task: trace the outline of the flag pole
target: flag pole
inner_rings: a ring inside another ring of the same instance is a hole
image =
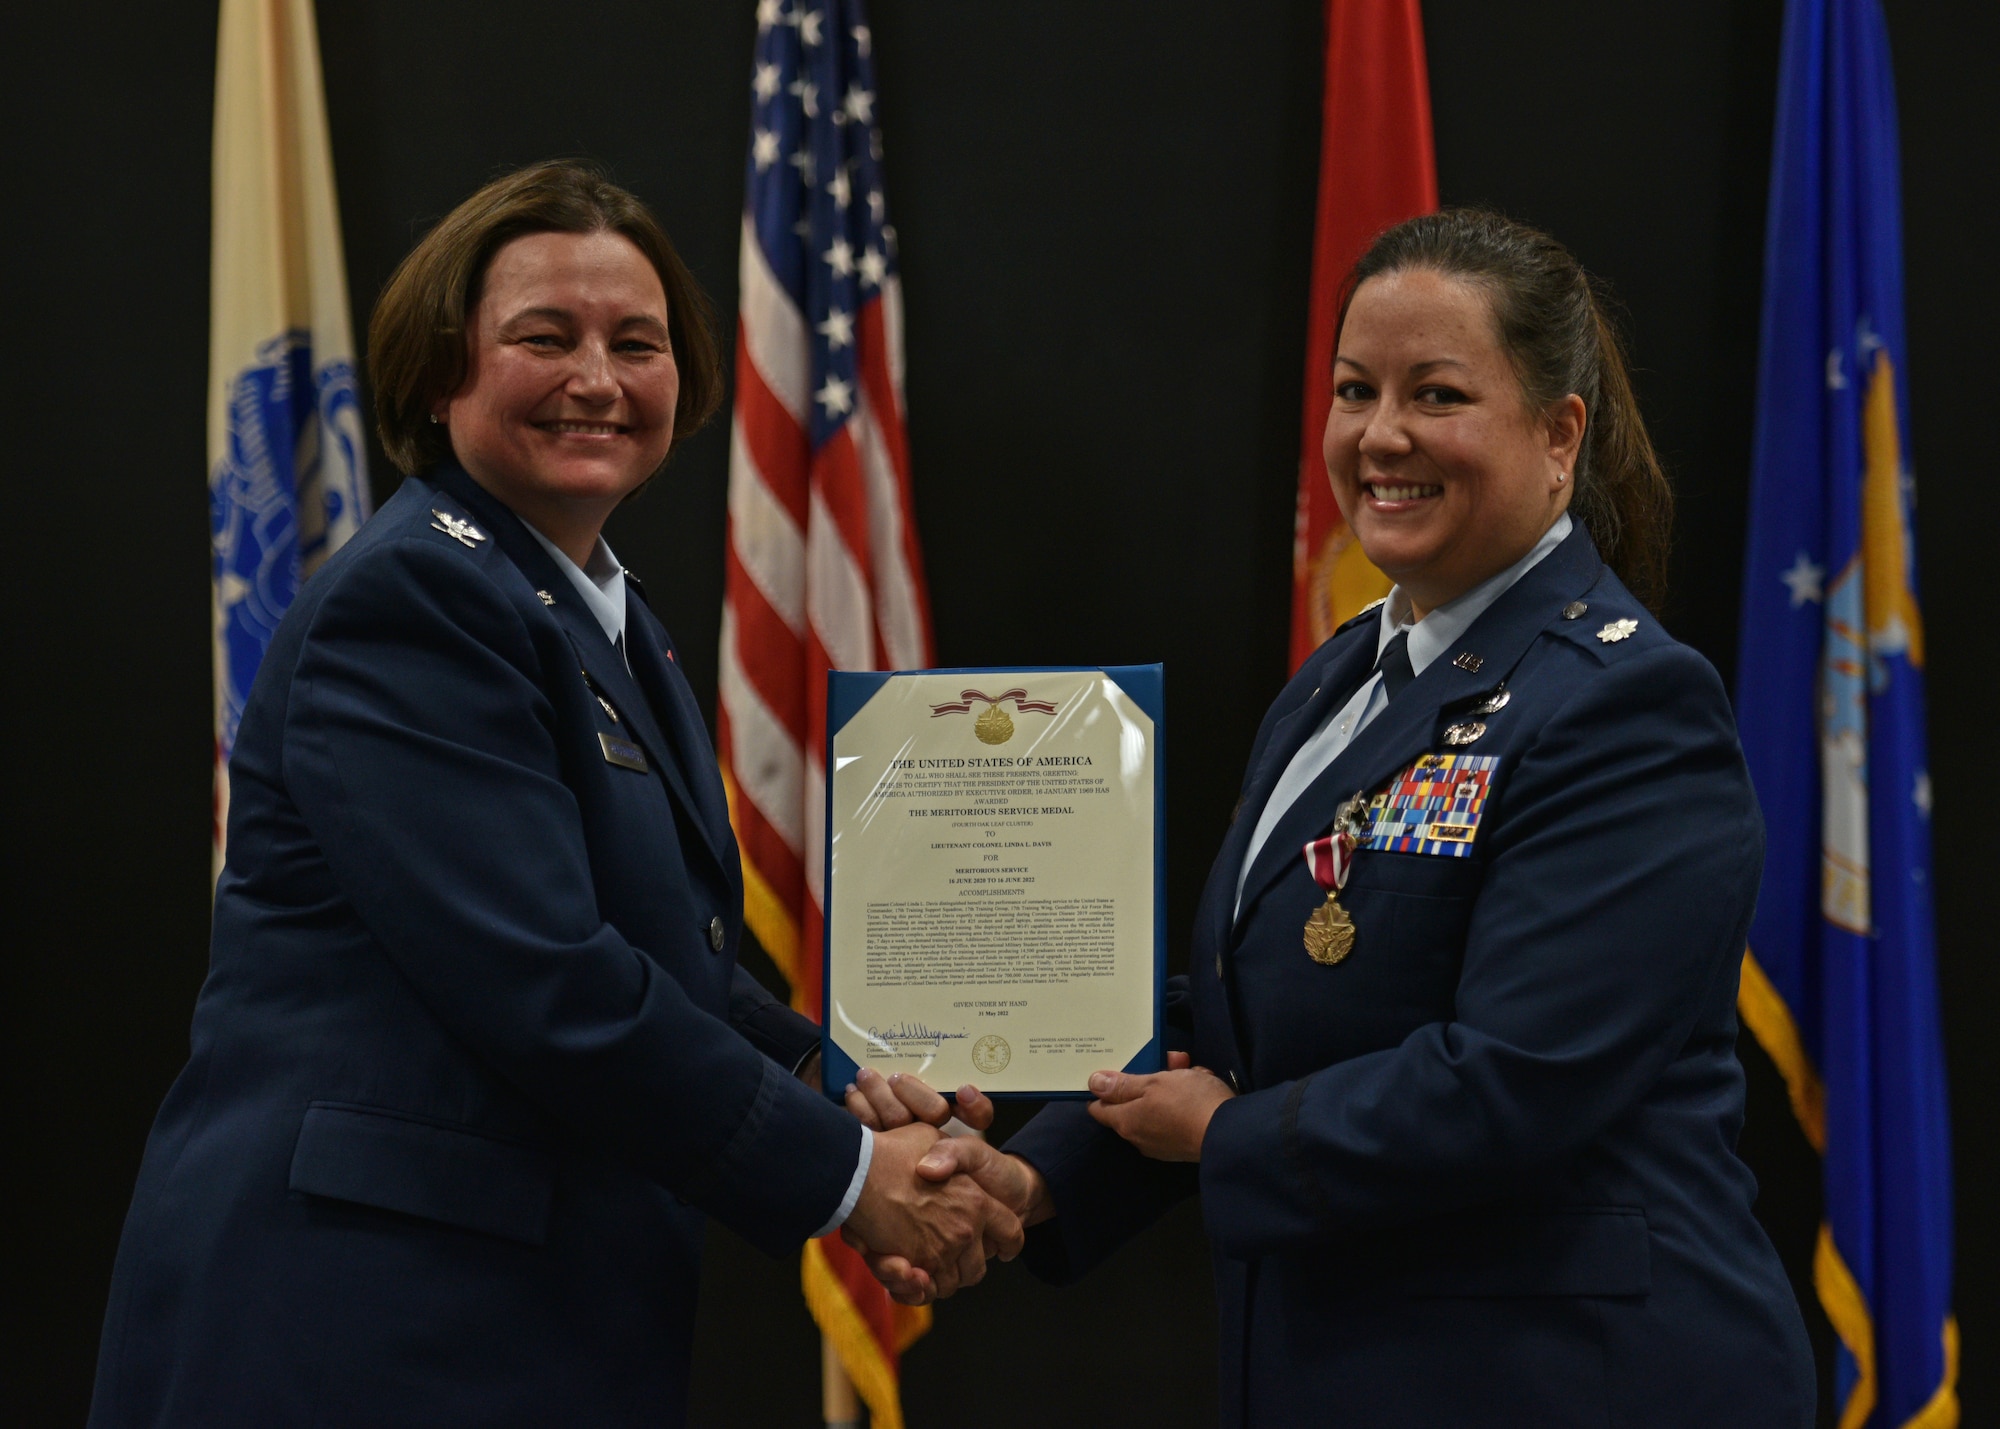
[[[860,1401],[853,1385],[846,1373],[837,1349],[829,1337],[821,1335],[822,1384],[822,1416],[827,1429],[859,1429],[862,1423]]]

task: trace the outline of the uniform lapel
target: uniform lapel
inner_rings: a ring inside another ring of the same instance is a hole
[[[1329,713],[1350,698],[1373,667],[1376,625],[1365,621],[1342,639],[1337,638],[1317,661],[1316,671],[1311,661],[1294,680],[1294,687],[1313,681],[1308,694],[1274,725],[1246,780],[1241,804],[1215,862],[1200,915],[1218,948],[1225,945],[1233,919],[1237,878],[1249,841],[1273,789],[1293,757]]]
[[[668,766],[676,776],[685,802],[718,864],[734,879],[741,867],[730,828],[726,799],[703,721],[693,691],[669,654],[662,629],[642,600],[634,598],[628,588],[626,641],[633,672],[656,710],[677,756]]]
[[[655,707],[595,617],[576,595],[570,581],[512,512],[456,466],[446,464],[426,477],[483,522],[500,548],[530,585],[556,596],[549,612],[563,629],[595,693],[614,707],[621,723],[639,743],[671,793],[689,815],[719,866],[732,878],[736,876],[734,849],[720,847],[713,820],[691,787],[684,771],[709,769],[702,759],[687,760],[655,716]],[[630,636],[644,622],[635,618],[640,607],[628,598],[628,650],[638,644]],[[674,707],[670,700],[662,700],[657,709],[667,712]]]
[[[1304,842],[1325,833],[1340,802],[1352,794],[1379,789],[1396,772],[1439,745],[1447,710],[1491,690],[1505,680],[1541,631],[1560,616],[1564,606],[1595,584],[1603,567],[1589,536],[1579,521],[1569,536],[1489,607],[1453,648],[1435,658],[1295,801],[1260,850],[1244,884],[1241,906],[1244,913],[1301,856]]]

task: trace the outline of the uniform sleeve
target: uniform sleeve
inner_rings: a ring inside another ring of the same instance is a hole
[[[731,1024],[761,1052],[795,1073],[819,1047],[821,1039],[819,1026],[772,995],[751,973],[739,965],[734,973],[729,1006]]]
[[[1495,796],[1489,863],[1472,915],[1453,1021],[1421,1026],[1399,1046],[1226,1102],[1210,1124],[1200,1165],[1206,1224],[1218,1249],[1237,1258],[1304,1249],[1331,1236],[1490,1202],[1574,1155],[1642,1101],[1689,1038],[1699,1012],[1736,973],[1761,867],[1762,831],[1725,696],[1712,668],[1685,647],[1664,645],[1592,672],[1581,693],[1548,724]]]
[[[680,985],[599,916],[577,802],[564,782],[553,709],[539,682],[541,665],[524,620],[478,567],[455,551],[412,540],[384,546],[344,569],[319,604],[293,679],[285,735],[285,781],[361,920],[440,1023],[487,1064],[547,1109],[773,1254],[798,1246],[838,1206],[857,1161],[854,1122],[797,1082],[724,1022],[692,1004]]]
[[[1002,1148],[1030,1162],[1045,1177],[1056,1212],[1053,1218],[1030,1230],[1022,1259],[1030,1271],[1043,1280],[1062,1285],[1078,1278],[1197,1189],[1196,1167],[1150,1160],[1090,1116],[1085,1102],[1071,1101],[1050,1104]],[[1169,978],[1163,1017],[1168,1048],[1189,1050],[1192,1012],[1186,976]]]

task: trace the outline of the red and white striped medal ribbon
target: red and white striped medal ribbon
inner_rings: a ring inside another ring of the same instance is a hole
[[[1332,834],[1309,842],[1304,847],[1304,856],[1316,883],[1330,894],[1337,894],[1344,886],[1350,873],[1357,842],[1353,835],[1343,829]]]

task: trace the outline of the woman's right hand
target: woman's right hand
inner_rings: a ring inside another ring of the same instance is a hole
[[[954,1116],[969,1129],[982,1132],[991,1126],[994,1115],[993,1103],[970,1084],[957,1088],[954,1104],[911,1073],[893,1073],[886,1077],[869,1067],[862,1067],[845,1090],[845,1103],[851,1114],[872,1130],[887,1131],[919,1121],[942,1129]]]
[[[977,1136],[945,1137],[935,1141],[915,1166],[917,1176],[929,1182],[950,1183],[955,1176],[966,1175],[985,1193],[1013,1213],[1021,1229],[1052,1217],[1056,1212],[1043,1177],[1031,1163],[998,1150]],[[895,1301],[911,1305],[927,1304],[952,1292],[949,1284],[941,1285],[906,1257],[878,1252],[853,1227],[842,1227],[841,1236],[864,1260]]]

